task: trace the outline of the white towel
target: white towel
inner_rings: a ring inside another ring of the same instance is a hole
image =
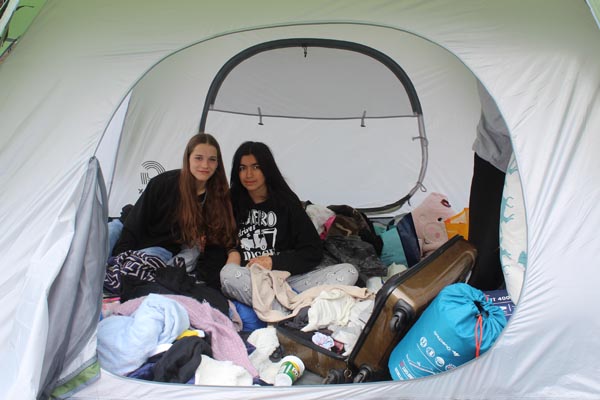
[[[338,289],[331,289],[333,290],[323,291],[315,299],[308,312],[308,324],[300,330],[307,332],[326,327],[331,324],[343,326],[347,325],[349,320],[350,312],[356,301],[353,297]]]
[[[276,330],[273,326],[268,326],[268,327],[255,330],[248,336],[247,342],[255,346],[255,350],[251,353],[249,357],[252,363],[259,373],[260,378],[265,382],[273,384],[279,367],[279,363],[270,361],[269,356],[276,350],[279,345],[279,341],[277,337]]]
[[[206,355],[202,355],[202,359],[200,364],[196,371],[194,385],[200,385],[223,386],[252,386],[253,382],[252,376],[242,367],[234,364],[230,361],[221,361],[215,360]]]

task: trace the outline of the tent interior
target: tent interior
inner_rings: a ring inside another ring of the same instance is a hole
[[[190,136],[199,130],[212,133],[219,141],[229,176],[232,155],[239,144],[246,140],[262,141],[270,146],[287,180],[302,199],[321,205],[346,204],[366,212],[372,218],[386,221],[410,211],[432,192],[445,193],[456,213],[467,207],[473,164],[472,145],[481,113],[475,77],[456,57],[441,47],[409,33],[372,26],[315,25],[311,26],[277,28],[256,32],[243,41],[235,35],[221,37],[193,45],[164,59],[145,74],[124,100],[112,120],[97,151],[108,189],[110,216],[118,216],[124,205],[135,202],[148,180],[158,174],[181,166],[181,151]],[[320,383],[322,378],[307,371],[300,384]],[[268,40],[282,36],[286,40]]]
[[[600,325],[592,301],[582,294],[597,290],[598,270],[595,261],[600,241],[594,221],[598,221],[599,144],[600,64],[596,1],[565,0],[492,2],[398,1],[296,2],[179,2],[172,6],[158,0],[88,2],[48,0],[29,28],[0,60],[0,218],[5,232],[0,238],[3,306],[0,310],[0,357],[6,365],[0,379],[0,398],[126,399],[319,398],[521,398],[597,399],[599,391],[597,355],[600,341],[593,333]],[[473,165],[473,144],[481,114],[478,81],[490,92],[508,126],[521,182],[514,183],[523,193],[522,225],[526,227],[527,273],[517,308],[491,350],[461,366],[430,377],[399,382],[322,385],[315,379],[290,388],[167,384],[123,377],[103,369],[98,360],[98,328],[108,247],[107,217],[118,217],[124,205],[134,203],[150,179],[164,171],[180,168],[184,144],[198,131],[210,132],[219,140],[228,176],[234,151],[243,140],[263,141],[270,146],[287,181],[301,199],[320,205],[345,204],[386,220],[410,212],[432,193],[444,193],[456,213],[468,207]],[[19,1],[8,0],[11,11]],[[378,208],[396,203],[398,208]]]

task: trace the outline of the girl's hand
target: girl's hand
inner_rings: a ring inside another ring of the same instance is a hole
[[[241,257],[240,253],[236,250],[233,250],[228,253],[226,264],[235,264],[240,265],[241,261]]]
[[[249,260],[246,266],[250,266],[255,263],[260,265],[263,268],[268,270],[272,270],[272,260],[270,256],[259,256],[261,257],[256,257]]]

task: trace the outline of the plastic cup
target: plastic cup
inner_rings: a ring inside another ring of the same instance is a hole
[[[282,359],[280,363],[278,372],[275,378],[274,386],[291,386],[303,373],[305,368],[304,364],[301,359],[296,356],[288,355]]]

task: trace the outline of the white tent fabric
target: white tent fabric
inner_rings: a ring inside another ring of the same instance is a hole
[[[600,277],[597,263],[600,179],[600,32],[586,2],[573,0],[443,1],[279,1],[171,1],[145,0],[86,2],[74,0],[50,0],[0,69],[0,259],[1,268],[0,355],[4,373],[0,376],[0,397],[7,399],[33,399],[80,372],[95,372],[95,324],[88,317],[97,315],[100,300],[93,288],[77,289],[98,280],[99,261],[106,252],[106,228],[97,222],[106,214],[102,183],[94,156],[102,148],[102,170],[110,170],[110,213],[137,194],[119,190],[139,178],[139,162],[169,155],[159,163],[167,169],[177,167],[182,144],[197,128],[208,87],[221,66],[238,52],[262,41],[311,36],[353,41],[381,50],[405,67],[422,101],[430,146],[430,161],[425,186],[449,195],[458,209],[467,203],[472,141],[478,113],[473,75],[482,82],[496,101],[509,127],[521,178],[527,221],[528,266],[518,308],[495,346],[483,356],[448,373],[413,381],[315,387],[269,388],[233,388],[154,384],[116,377],[104,371],[83,390],[70,393],[66,386],[62,393],[75,399],[144,398],[154,399],[195,398],[403,398],[558,398],[591,399],[600,396],[599,337],[600,320],[592,297]],[[214,120],[206,129],[218,133],[227,152],[244,137],[260,137],[253,122]],[[163,102],[155,96],[141,96],[144,87],[169,88],[157,94],[190,99],[161,114]],[[176,65],[176,58],[197,43],[203,55],[201,66]],[[107,144],[110,120],[128,107],[124,118],[116,118],[123,127],[118,149]],[[173,68],[169,85],[154,84],[155,68]],[[220,133],[240,127],[248,126],[248,136],[221,137]],[[293,182],[303,194],[310,190],[294,171]],[[274,137],[266,136],[278,153],[287,151]],[[305,165],[307,177],[323,169]],[[182,90],[181,85],[194,80],[194,90]],[[69,292],[82,302],[65,300]],[[296,136],[311,126],[299,126]]]
[[[394,54],[401,66],[410,72],[411,81],[424,87],[419,96],[425,108],[439,110],[427,118],[427,136],[439,145],[429,147],[431,163],[443,158],[444,152],[455,153],[470,146],[473,140],[472,135],[450,135],[449,131],[467,131],[479,118],[478,101],[473,77],[454,57],[431,44],[406,33],[391,31],[387,40],[382,40],[383,30],[379,28],[336,24],[336,26],[284,27],[256,32],[244,43],[237,37],[228,36],[188,48],[158,65],[134,89],[123,136],[127,152],[120,152],[116,164],[115,181],[110,190],[110,215],[117,215],[123,205],[136,199],[143,186],[141,174],[157,174],[156,170],[149,171],[142,165],[147,162],[157,163],[168,170],[181,164],[180,153],[191,132],[198,128],[200,111],[212,78],[230,57],[249,46],[279,37],[302,37],[309,28],[311,33],[335,39],[346,38],[370,45],[376,43],[389,54]],[[213,111],[209,113],[206,130],[217,135],[225,157],[226,171],[230,168],[230,157],[241,141],[251,138],[265,141],[272,147],[284,173],[298,193],[311,194],[308,199],[318,204],[337,204],[348,202],[357,207],[368,207],[390,203],[405,195],[418,179],[421,156],[420,143],[412,139],[419,135],[417,119],[405,117],[410,109],[398,99],[373,90],[362,97],[376,93],[377,99],[369,100],[377,112],[385,100],[400,105],[390,111],[399,111],[403,116],[385,119],[367,118],[366,127],[361,127],[362,110],[358,111],[356,119],[326,121],[310,119],[263,118],[264,125],[258,125],[259,118],[251,115],[234,115]],[[456,158],[454,171],[445,170],[431,178],[427,186],[434,186],[448,195],[456,204],[467,204],[468,181],[462,178],[470,173],[471,157]],[[440,93],[462,93],[463,103],[444,104]],[[286,98],[286,103],[295,105],[310,102],[309,98],[299,96],[298,100]],[[205,62],[207,51],[215,61],[211,66]],[[150,138],[170,136],[168,143]],[[210,49],[232,49],[225,55]],[[434,83],[425,73],[430,70],[436,78]],[[336,171],[331,174],[320,174],[321,169]],[[393,45],[397,41],[403,42],[401,50]],[[315,77],[313,86],[320,84],[319,77]],[[183,76],[175,81],[168,77]],[[343,91],[337,100],[345,98]],[[307,157],[318,162],[307,162]],[[468,110],[462,110],[466,101]],[[352,178],[353,185],[346,184]]]

